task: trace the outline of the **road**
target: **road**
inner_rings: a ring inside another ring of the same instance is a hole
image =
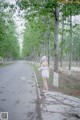
[[[39,114],[38,116],[39,108],[37,111],[38,106],[37,105],[37,96],[36,85],[35,81],[34,72],[30,65],[25,61],[18,61],[15,63],[4,67],[0,67],[0,112],[8,112],[8,114],[9,120],[36,120],[40,119],[40,112]],[[38,117],[39,115],[39,119]]]

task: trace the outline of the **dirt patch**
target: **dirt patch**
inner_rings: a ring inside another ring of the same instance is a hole
[[[63,70],[63,72],[59,72],[59,88],[57,88],[53,87],[53,72],[51,69],[50,73],[50,77],[48,81],[49,91],[61,92],[62,93],[73,96],[80,98],[80,72],[75,72],[73,70],[71,75],[68,75],[66,72],[65,74]],[[43,86],[42,85],[42,80],[40,74],[41,73],[37,73],[39,88],[40,86],[40,89],[41,91]]]
[[[59,72],[59,88],[54,88],[50,82],[48,83],[49,85],[50,90],[54,90],[60,92],[73,96],[80,97],[80,73],[78,72],[72,72],[72,75],[64,74],[63,72]]]
[[[60,92],[68,95],[73,96],[80,98],[80,71],[72,71],[72,74],[70,75],[67,74],[69,73],[65,70],[66,71],[62,70],[63,71],[59,72],[59,87],[57,88],[56,89],[53,85],[53,71],[54,73],[53,69],[50,69],[50,77],[48,81],[49,91]],[[34,68],[36,73],[37,79],[39,86],[39,87],[42,92],[43,86],[43,82],[42,81],[41,74],[38,70],[38,67],[34,65],[33,66]]]

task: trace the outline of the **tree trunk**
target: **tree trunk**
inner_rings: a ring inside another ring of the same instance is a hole
[[[64,20],[62,20],[62,34],[61,45],[62,43],[61,48],[61,61],[60,59],[61,63],[61,68],[62,66],[63,53],[63,36],[64,24]]]
[[[50,65],[50,19],[48,15],[48,65]]]
[[[45,31],[43,34],[42,47],[42,55],[46,55],[46,45],[47,33]],[[47,22],[47,21],[46,17],[44,17],[43,22],[45,25]]]
[[[69,50],[70,48],[69,57],[69,70],[68,74],[71,75],[71,63],[72,51],[72,15],[70,15],[70,39]]]
[[[53,85],[56,87],[60,86],[59,85],[59,81],[58,68],[58,46],[59,48],[58,43],[58,28],[59,20],[59,16],[58,7],[56,5],[54,13],[54,74]]]

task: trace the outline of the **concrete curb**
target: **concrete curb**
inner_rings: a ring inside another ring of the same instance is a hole
[[[37,78],[34,70],[35,79],[37,87],[39,99],[41,99],[40,91],[39,86],[37,80]],[[34,69],[34,68],[33,67],[33,69]]]
[[[37,81],[37,77],[34,69],[33,66],[31,66],[33,70],[35,78],[35,79],[37,90],[38,96],[40,100],[41,98],[39,86]],[[31,64],[33,63],[26,61]]]

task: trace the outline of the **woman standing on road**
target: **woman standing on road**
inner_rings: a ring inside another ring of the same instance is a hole
[[[48,85],[47,80],[49,77],[49,70],[48,66],[47,57],[45,56],[44,55],[41,59],[41,68],[40,66],[39,71],[41,71],[41,73],[43,81],[43,92],[45,92],[45,90],[48,91]]]

